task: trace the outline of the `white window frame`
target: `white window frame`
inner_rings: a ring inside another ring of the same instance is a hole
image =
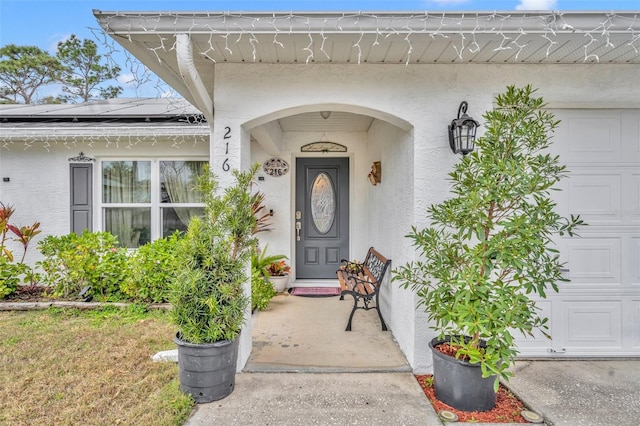
[[[165,161],[196,161],[209,163],[209,158],[201,156],[194,157],[176,156],[129,156],[125,157],[102,157],[96,159],[97,166],[94,172],[94,199],[96,207],[94,213],[94,229],[105,231],[105,217],[104,213],[105,209],[111,207],[115,208],[119,207],[128,208],[150,208],[150,224],[151,236],[150,241],[154,241],[163,237],[162,234],[162,209],[174,207],[204,207],[204,203],[161,203],[160,194],[160,162]],[[102,172],[103,162],[122,161],[150,162],[151,186],[150,203],[107,203],[103,202]]]

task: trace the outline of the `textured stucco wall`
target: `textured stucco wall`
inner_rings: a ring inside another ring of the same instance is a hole
[[[352,251],[356,257],[371,244],[381,249],[397,266],[415,257],[415,251],[403,237],[411,224],[427,226],[426,207],[448,197],[447,174],[457,159],[448,149],[446,126],[454,118],[461,100],[469,101],[469,114],[480,121],[484,112],[492,107],[493,98],[509,84],[531,84],[548,103],[555,106],[599,107],[603,104],[625,106],[638,105],[636,84],[637,67],[622,65],[503,65],[451,64],[410,66],[398,65],[331,65],[217,64],[216,69],[216,114],[227,114],[235,120],[249,126],[265,123],[274,119],[301,112],[329,109],[361,113],[369,108],[372,116],[379,118],[368,132],[365,153],[347,143],[356,168],[356,179],[366,175],[371,162],[380,160],[383,164],[383,184],[376,187],[364,185],[364,191],[352,192],[352,205],[363,204],[375,208],[366,214],[367,219],[366,230],[360,222],[352,227]],[[432,366],[426,343],[434,334],[428,327],[424,313],[415,311],[415,296],[391,282],[384,294],[383,309],[396,338],[416,372],[428,372]],[[269,246],[285,252],[290,246],[290,233],[285,231],[284,236],[269,236]],[[302,136],[285,134],[284,157],[293,159],[290,153],[295,151],[294,141]],[[409,125],[401,129],[384,122],[385,115],[394,117]],[[291,180],[286,180],[278,196],[286,205],[286,189],[291,190]],[[291,216],[274,219],[280,227],[291,223]],[[268,158],[252,150],[253,161]],[[328,139],[341,143],[347,140]]]
[[[42,233],[35,238],[29,250],[26,261],[32,264],[41,258],[36,248],[38,242],[48,235],[64,235],[70,233],[70,191],[69,158],[77,156],[81,150],[87,157],[96,158],[93,168],[93,179],[94,231],[102,228],[96,207],[100,200],[99,178],[100,174],[100,161],[106,159],[112,160],[137,158],[208,159],[209,146],[204,143],[195,144],[184,144],[178,147],[172,146],[171,141],[159,138],[155,144],[142,143],[132,146],[112,143],[108,146],[96,143],[91,144],[77,143],[73,146],[53,143],[48,150],[38,143],[34,143],[27,151],[21,143],[15,143],[0,152],[0,163],[3,177],[10,177],[10,182],[0,181],[0,201],[14,206],[16,211],[11,221],[19,225],[29,225],[37,221],[41,223]]]

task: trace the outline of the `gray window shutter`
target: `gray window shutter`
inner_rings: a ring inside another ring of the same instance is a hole
[[[71,191],[71,231],[80,234],[86,229],[92,232],[92,172],[93,164],[89,163],[70,163]]]

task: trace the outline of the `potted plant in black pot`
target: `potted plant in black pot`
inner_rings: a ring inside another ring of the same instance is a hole
[[[553,242],[553,235],[572,235],[575,228],[583,222],[577,217],[564,218],[554,211],[555,204],[551,197],[553,186],[568,174],[558,157],[545,152],[550,145],[549,134],[560,124],[544,107],[542,98],[535,98],[532,87],[517,88],[509,85],[505,93],[495,98],[496,107],[484,115],[486,132],[477,142],[477,150],[463,158],[449,175],[454,197],[427,209],[432,224],[424,229],[413,228],[409,236],[421,259],[396,268],[394,278],[403,286],[417,291],[419,307],[423,308],[439,336],[430,342],[434,359],[434,385],[437,398],[455,408],[465,411],[487,411],[495,405],[495,395],[501,378],[507,380],[512,375],[509,371],[518,353],[513,335],[516,331],[531,336],[534,329],[545,329],[546,319],[539,316],[539,311],[530,295],[545,297],[549,289],[558,290],[557,283],[566,280],[561,274],[561,263]]]
[[[245,172],[234,171],[235,184],[224,189],[219,188],[216,178],[207,169],[198,182],[198,189],[203,195],[205,205],[203,217],[192,217],[178,254],[179,269],[173,282],[170,295],[172,320],[179,328],[175,341],[178,346],[178,359],[181,389],[192,396],[198,404],[224,398],[232,392],[234,388],[239,338],[249,301],[244,292],[244,283],[248,281],[249,262],[250,256],[257,241],[254,236],[256,220],[252,207],[258,194],[249,192],[257,169],[256,165]]]

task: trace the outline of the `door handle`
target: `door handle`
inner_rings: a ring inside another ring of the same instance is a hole
[[[301,239],[300,237],[301,223],[300,221],[296,221],[295,225],[296,231],[296,235],[297,241],[300,241]]]

